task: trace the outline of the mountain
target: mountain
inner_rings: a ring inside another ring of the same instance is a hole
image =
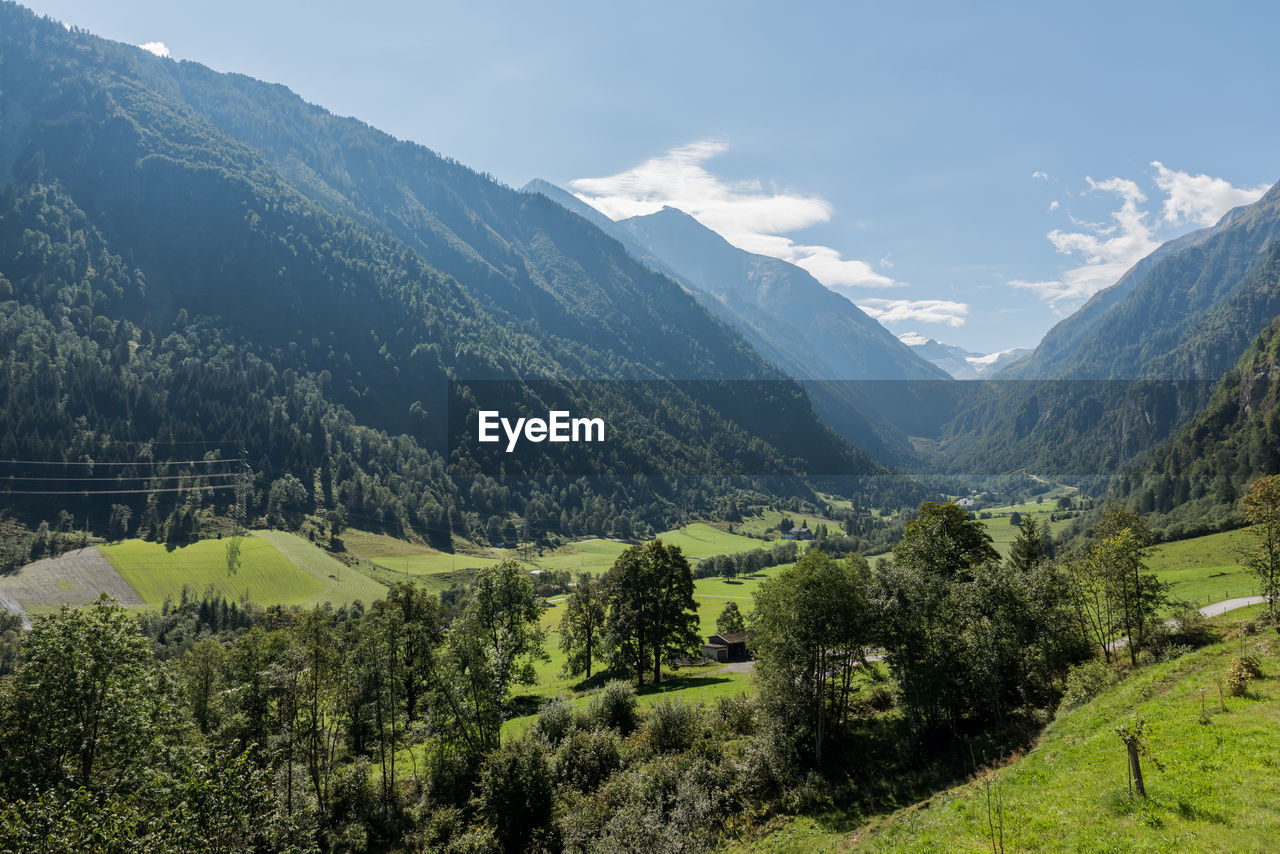
[[[921,429],[916,422],[925,411],[945,412],[954,406],[947,373],[914,353],[853,303],[822,285],[810,273],[786,261],[741,250],[690,216],[672,207],[615,222],[563,189],[541,180],[526,185],[524,191],[544,195],[584,218],[620,242],[635,259],[680,283],[703,307],[739,331],[756,350],[791,376],[803,381],[818,414],[843,437],[882,461],[902,466],[920,463],[909,438]]]
[[[912,348],[914,352],[948,373],[953,379],[964,380],[984,378],[995,373],[1012,362],[1032,351],[1027,349],[1013,348],[987,354],[966,350],[958,346],[945,344],[914,332],[898,335],[900,341]]]
[[[947,375],[913,352],[849,300],[828,289],[805,270],[783,260],[739,249],[686,213],[667,206],[655,213],[613,222],[576,197],[542,180],[527,185],[524,190],[543,194],[588,219],[621,241],[634,256],[650,267],[677,278],[709,308],[740,331],[757,349],[793,377],[810,380],[873,380],[944,379]]]
[[[1276,185],[1256,203],[1227,213],[1217,224],[1166,243],[1070,317],[1056,326],[1033,352],[995,373],[996,380],[958,406],[955,417],[935,437],[934,458],[940,466],[969,472],[1006,470],[1011,460],[1040,474],[1110,475],[1138,461],[1207,404],[1215,385],[1280,309],[1280,185]]]
[[[1171,540],[1241,523],[1238,498],[1255,477],[1280,473],[1280,318],[1275,318],[1252,343],[1214,389],[1208,405],[1146,459],[1117,479],[1113,496],[1152,518],[1154,527]]]
[[[604,479],[614,463],[649,474],[686,471],[745,475],[878,470],[819,421],[803,391],[674,282],[637,262],[601,231],[546,199],[512,190],[471,169],[305,102],[286,89],[106,41],[0,3],[0,382],[0,459],[72,463],[79,482],[107,464],[142,488],[85,500],[104,520],[116,500],[154,533],[164,519],[208,514],[200,492],[154,490],[156,476],[185,477],[221,498],[193,463],[163,467],[165,459],[245,454],[257,473],[249,511],[261,518],[342,510],[363,526],[479,537],[489,516],[522,517],[540,532],[585,533],[676,517],[677,505],[711,507],[729,494],[724,484],[682,489]],[[481,476],[473,449],[448,442],[449,407],[472,403],[479,382],[514,380],[509,401],[516,410],[538,411],[549,398],[530,381],[559,381],[558,396],[583,413],[602,406],[620,421],[611,456],[575,456],[547,471],[561,482]],[[63,501],[10,487],[6,502],[28,518],[51,518]],[[677,385],[673,380],[716,380],[714,388]],[[585,379],[615,382],[607,395]]]
[[[1139,262],[1114,285],[1096,294],[1086,305],[1052,329],[1030,357],[1006,368],[999,376],[1008,379],[1072,378],[1077,379],[1190,379],[1215,381],[1233,364],[1239,354],[1280,310],[1280,290],[1277,286],[1277,238],[1280,234],[1280,185],[1276,185],[1256,203],[1227,212],[1218,223],[1168,242]]]

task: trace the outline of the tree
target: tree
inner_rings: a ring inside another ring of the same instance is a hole
[[[1048,558],[1042,537],[1042,528],[1033,515],[1028,514],[1024,519],[1019,532],[1011,546],[1007,563],[1013,568],[1025,573]]]
[[[817,549],[808,551],[795,565],[762,582],[755,595],[755,607],[751,619],[751,647],[755,655],[762,712],[777,735],[792,740],[797,750],[818,766],[822,764],[829,727],[842,725],[846,718],[855,666],[864,660],[864,648],[872,642],[867,591],[870,573],[865,561],[857,555],[840,561]]]
[[[953,502],[939,504],[925,501],[918,510],[917,517],[906,524],[903,539],[893,550],[895,564],[911,566],[942,576],[969,576],[973,567],[992,560],[998,560],[999,556],[992,545],[992,539],[981,522],[970,519],[969,514]]]
[[[23,641],[21,663],[0,713],[0,740],[6,744],[2,781],[17,791],[48,788],[65,783],[109,792],[122,790],[159,770],[166,743],[171,749],[183,719],[175,707],[175,687],[156,663],[149,643],[124,609],[104,595],[93,605],[38,619]]]
[[[619,556],[604,580],[609,607],[606,631],[616,664],[627,670],[635,670],[638,685],[642,685],[648,664],[652,664],[655,684],[661,680],[661,662],[669,655],[688,651],[697,645],[697,606],[693,598],[693,582],[691,570],[679,547],[666,545],[658,539],[645,544],[631,547]]]
[[[565,670],[575,676],[584,673],[588,679],[591,675],[592,661],[600,655],[607,609],[603,581],[586,573],[580,574],[574,591],[567,600],[559,628],[560,634],[559,646],[566,654]]]
[[[1259,545],[1254,550],[1240,550],[1240,562],[1254,571],[1259,578],[1261,595],[1267,600],[1268,617],[1274,618],[1277,599],[1280,599],[1280,475],[1271,475],[1258,478],[1249,485],[1242,499],[1242,505],[1245,516],[1253,526],[1252,531]]]
[[[1167,602],[1167,585],[1146,570],[1145,557],[1146,544],[1130,528],[1123,528],[1117,533],[1093,544],[1087,559],[1091,567],[1091,574],[1104,589],[1103,593],[1116,631],[1123,631],[1132,664],[1136,665],[1137,653],[1146,646],[1147,637],[1157,620],[1160,610]]]
[[[741,633],[746,630],[744,619],[736,602],[731,600],[727,603],[717,619],[716,624],[717,631],[721,634]]]
[[[498,745],[503,710],[513,684],[533,684],[537,681],[532,662],[546,657],[543,647],[546,633],[538,621],[546,605],[535,595],[529,574],[516,561],[508,559],[478,571],[467,603],[448,633],[449,655],[453,673],[443,675],[436,685],[444,692],[444,699],[472,751],[482,752]]]
[[[1009,517],[1009,522],[1011,526],[1021,526],[1023,522],[1023,518],[1021,513],[1017,511],[1013,511]]]
[[[506,742],[488,756],[478,784],[476,800],[480,810],[494,830],[498,842],[504,852],[518,852],[530,850],[546,850],[540,845],[531,844],[542,840],[552,824],[555,790],[551,768],[544,749],[537,738],[524,737]]]

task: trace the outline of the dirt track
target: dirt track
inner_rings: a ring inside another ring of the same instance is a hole
[[[55,609],[63,605],[76,606],[94,602],[103,591],[125,606],[139,606],[145,604],[134,590],[95,548],[90,547],[66,553],[56,558],[44,559],[28,565],[15,573],[0,577],[0,595],[15,601],[28,612],[39,612]]]

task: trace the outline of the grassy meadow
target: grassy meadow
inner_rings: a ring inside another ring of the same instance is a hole
[[[1172,584],[1171,594],[1200,605],[1227,599],[1257,594],[1258,579],[1252,572],[1238,562],[1238,549],[1256,547],[1256,539],[1248,529],[1241,529],[1161,544],[1151,550],[1147,566],[1161,579]]]
[[[242,542],[240,568],[233,574],[228,572],[226,560],[227,540],[206,540],[174,549],[158,543],[132,539],[98,548],[148,606],[159,608],[166,599],[179,602],[184,586],[196,597],[209,590],[233,601],[247,597],[255,603],[312,606],[328,601],[336,605],[360,599],[367,603],[381,597],[387,588],[363,575],[345,567],[302,538],[279,531],[247,535]]]

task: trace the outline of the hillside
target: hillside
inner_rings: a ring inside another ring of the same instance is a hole
[[[1169,442],[1155,449],[1143,464],[1126,471],[1115,484],[1115,496],[1144,513],[1155,514],[1156,525],[1172,537],[1241,523],[1236,500],[1250,481],[1261,475],[1280,473],[1280,419],[1276,418],[1280,400],[1280,318],[1264,329],[1217,385],[1207,406],[1186,424]]]
[[[1110,287],[1051,330],[1033,353],[998,372],[997,380],[957,406],[954,419],[936,434],[935,460],[957,471],[1000,471],[1010,458],[1036,471],[1083,476],[1109,475],[1141,459],[1145,452],[1173,436],[1179,427],[1207,404],[1213,387],[1280,309],[1280,185],[1254,204],[1229,212],[1216,225],[1164,244]]]
[[[343,509],[357,523],[448,543],[450,532],[474,536],[485,515],[528,519],[538,534],[610,533],[615,524],[663,525],[675,517],[669,482],[548,484],[480,478],[466,445],[448,446],[448,406],[470,399],[466,381],[517,379],[509,404],[537,411],[543,401],[525,380],[645,379],[606,396],[568,382],[559,392],[577,411],[608,405],[620,428],[614,454],[649,475],[681,470],[747,475],[811,470],[853,473],[877,468],[819,422],[803,392],[669,279],[647,270],[602,233],[551,202],[515,191],[419,147],[308,105],[287,90],[105,41],[6,4],[0,7],[0,139],[0,276],[3,421],[0,457],[13,460],[138,464],[115,472],[136,482],[133,497],[79,496],[77,512],[105,522],[117,501],[152,535],[179,516],[206,518],[221,485],[165,460],[245,456],[257,474],[248,512],[274,522]],[[63,500],[11,487],[6,502],[32,523],[56,517]],[[665,379],[769,380],[736,383],[704,396]],[[609,459],[573,459],[556,471],[566,476],[607,472]],[[680,500],[712,508],[730,488],[713,482]],[[65,471],[81,489],[102,473],[75,465]],[[175,494],[147,504],[146,494],[162,484]],[[3,474],[32,480],[40,472],[9,467]],[[689,423],[715,441],[687,441]]]
[[[1255,636],[1214,644],[1176,659],[1148,667],[1080,707],[1058,716],[1025,754],[987,763],[970,781],[865,823],[837,815],[794,818],[756,841],[733,843],[722,850],[737,852],[841,852],[845,851],[980,852],[994,849],[1008,851],[1270,851],[1280,827],[1273,806],[1279,790],[1270,758],[1280,746],[1280,683],[1277,679],[1280,658],[1274,638]],[[1136,714],[1147,721],[1151,757],[1143,760],[1147,801],[1129,795],[1125,748],[1113,730]],[[1220,705],[1217,682],[1241,652],[1259,655],[1264,677],[1252,680],[1244,697],[1225,696]]]

